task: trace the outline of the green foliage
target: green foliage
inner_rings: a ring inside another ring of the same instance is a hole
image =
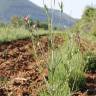
[[[84,72],[79,70],[80,71],[75,72],[77,71],[74,72],[74,70],[71,74],[73,75],[70,75],[68,85],[69,83],[69,86],[71,90],[72,91],[76,91],[80,90],[84,91],[86,85],[84,84],[86,84],[85,75],[84,77]]]
[[[9,78],[1,76],[0,77],[0,87],[2,87],[6,86],[6,85],[9,80]]]
[[[67,70],[68,68],[68,73],[70,73],[68,79],[68,83],[71,91],[76,91],[81,89],[84,88],[85,84],[85,79],[83,73],[84,75],[83,69],[84,71],[84,61],[82,53],[79,51],[78,47],[75,42],[74,39],[70,41],[67,46],[68,46],[68,50],[67,48],[68,51],[65,53],[68,54],[67,57],[67,62],[70,64],[67,64],[68,66]]]
[[[96,23],[96,8],[91,7],[87,7],[85,10],[85,11],[82,17],[71,30],[72,33],[73,31],[73,34],[79,33],[81,41],[82,39],[82,38],[87,41],[88,39],[91,43],[95,44],[93,43],[96,42],[96,25],[95,27]],[[78,57],[78,62],[76,68],[79,70],[75,70],[71,73],[75,75],[71,75],[69,81],[69,85],[72,91],[73,90],[79,89],[77,90],[84,88],[85,84],[85,79],[83,74],[84,70],[85,72],[88,71],[92,71],[92,69],[95,73],[96,69],[96,58],[95,54],[91,53],[91,51],[87,54],[85,54],[87,53],[83,54],[83,58],[82,56],[79,57],[82,57],[84,61],[80,63],[81,59],[79,58]],[[78,67],[78,65],[81,65],[79,64],[83,64],[82,67]],[[76,61],[72,64],[76,65],[74,64],[77,62],[76,59],[73,59]],[[84,43],[82,42],[81,42],[82,44]],[[70,31],[69,33],[71,34]],[[71,83],[74,82],[76,83]],[[80,56],[80,53],[79,54]]]
[[[13,16],[11,19],[11,22],[14,27],[17,27],[18,25],[18,17],[17,16]]]
[[[85,10],[84,15],[83,13],[83,17],[85,20],[91,22],[89,21],[94,21],[95,20],[96,22],[96,8],[91,7],[87,7]]]
[[[14,16],[11,18],[11,23],[13,27],[18,28],[16,27],[20,27],[24,25],[24,21],[22,17]]]
[[[45,93],[48,94],[44,96],[70,96],[74,90],[75,91],[76,91],[81,89],[85,87],[84,69],[85,66],[84,65],[84,60],[82,55],[80,51],[79,51],[77,46],[73,38],[72,37],[68,38],[68,34],[66,34],[67,37],[66,38],[63,46],[58,49],[56,49],[49,55],[49,59],[48,68],[49,68],[48,81],[46,81],[47,87],[47,91],[41,94],[44,94],[40,96],[43,96]],[[53,55],[51,58],[52,53]]]
[[[49,35],[51,42],[51,52],[49,52],[49,57],[50,57],[48,61],[48,66],[49,72],[48,76],[48,80],[49,81],[45,80],[47,88],[48,89],[43,92],[42,92],[40,96],[71,96],[71,95],[73,91],[77,91],[83,88],[84,88],[85,84],[84,71],[85,66],[84,65],[85,62],[82,54],[79,50],[79,49],[74,39],[75,39],[75,38],[74,34],[68,31],[66,34],[67,36],[66,40],[64,41],[64,45],[61,47],[54,50],[52,49],[54,49],[53,45],[54,45],[53,41],[54,35],[51,33],[54,31],[51,24],[49,21],[49,23],[51,26],[50,28],[48,27],[50,33]],[[78,23],[75,28],[71,30],[74,31],[74,30],[75,29],[76,34],[79,30],[80,31],[79,29],[81,26],[79,22]],[[61,15],[63,11],[63,5],[62,1],[59,5],[59,6],[61,10]],[[47,12],[47,17],[48,15],[48,9],[45,8],[45,9]],[[63,33],[62,34],[63,36]]]
[[[68,31],[70,31],[74,33],[80,32],[79,33],[81,37],[92,41],[93,42],[95,42],[96,40],[96,8],[91,7],[87,7],[85,10],[85,11],[82,17],[75,25],[71,30]]]
[[[3,26],[3,28],[7,26],[8,25],[2,22],[0,22],[0,28],[2,28]]]
[[[47,30],[48,30],[48,24],[46,23],[39,23],[39,28],[41,28]]]
[[[2,42],[6,42],[20,39],[29,38],[30,36],[30,35],[29,31],[24,28],[15,28],[9,25],[10,26],[2,27],[0,29],[0,44]]]
[[[85,71],[91,71],[95,72],[96,70],[96,55],[92,53],[88,53],[85,59],[86,61],[85,67]]]

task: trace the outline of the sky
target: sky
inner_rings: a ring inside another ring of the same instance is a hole
[[[59,0],[55,0],[55,3],[54,9],[60,9],[59,6],[58,2],[59,3],[62,1],[63,1],[64,7],[64,12],[71,16],[75,18],[81,18],[82,14],[83,14],[84,10],[86,7],[87,6],[94,6],[95,8],[96,4],[96,0]],[[51,1],[53,1],[54,3],[54,0],[30,0],[31,1],[36,4],[40,6],[41,7],[43,7],[45,2],[45,4],[50,8],[51,6]],[[44,1],[44,2],[43,4],[43,1]]]

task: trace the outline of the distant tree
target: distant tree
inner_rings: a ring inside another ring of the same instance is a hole
[[[41,23],[40,24],[40,28],[42,28],[46,30],[48,30],[48,24],[45,22]]]
[[[19,27],[20,27],[24,25],[24,21],[22,17],[18,17],[18,23]]]
[[[11,19],[11,23],[14,27],[18,27],[18,20],[19,20],[18,16],[13,16]]]
[[[96,20],[96,8],[91,7],[87,7],[85,10],[84,15],[83,13],[83,18],[87,21],[92,21]]]
[[[38,29],[40,26],[40,21],[38,19],[36,22]]]
[[[7,25],[3,22],[0,22],[0,27],[5,27]]]

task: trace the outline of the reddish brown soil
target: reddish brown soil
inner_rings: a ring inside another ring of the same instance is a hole
[[[33,53],[31,52],[32,48],[32,45],[31,40],[20,40],[15,42],[3,44],[0,47],[0,77],[2,78],[6,78],[9,80],[6,83],[1,86],[1,90],[2,90],[6,89],[7,94],[14,94],[14,96],[29,96],[31,94],[34,96],[38,95],[37,94],[36,90],[37,92],[42,84],[43,85],[44,82],[43,81],[41,77],[39,81],[40,74],[41,75],[39,71],[40,71],[39,66],[41,61],[42,61],[43,64],[43,60],[39,60],[39,61],[36,60]],[[1,91],[0,96],[3,96],[2,93],[3,95],[2,91]],[[2,89],[2,86],[6,88],[4,88]],[[25,94],[30,94],[28,95],[23,95]]]
[[[86,89],[86,92],[82,93],[83,92],[78,92],[72,96],[96,96],[96,72],[92,73],[94,72],[86,72],[85,75],[86,83],[86,87],[85,85]]]
[[[87,51],[90,51],[95,53],[96,51],[96,42],[93,43],[93,42],[80,37],[78,37],[80,38],[76,37],[76,42],[79,47],[81,52],[83,53]]]
[[[48,38],[44,36],[42,37],[41,37],[35,42],[35,46],[34,47],[30,39],[23,40],[19,40],[7,43],[0,44],[0,96],[29,96],[29,95],[33,96],[37,96],[38,92],[44,88],[46,88],[44,81],[44,78],[48,76],[48,71],[46,65],[47,60],[48,56]],[[62,38],[58,36],[58,39],[56,36],[55,41],[56,47],[58,47],[59,43],[62,44],[63,40]],[[38,55],[34,55],[34,52],[38,53],[36,54]]]

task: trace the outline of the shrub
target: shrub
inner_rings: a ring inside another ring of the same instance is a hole
[[[96,72],[96,55],[91,53],[88,53],[85,59],[86,62],[85,67],[85,71],[89,71]]]

